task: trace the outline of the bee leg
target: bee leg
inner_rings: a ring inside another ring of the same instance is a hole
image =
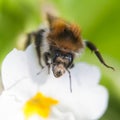
[[[72,69],[74,67],[74,63],[72,63],[72,65],[68,68]]]
[[[50,53],[49,52],[45,52],[44,55],[44,59],[45,63],[48,67],[48,74],[50,74],[50,63],[48,62],[50,58]]]
[[[102,56],[94,44],[88,41],[85,41],[85,45],[92,51],[93,51],[101,63],[108,68],[112,68],[110,69],[115,70],[114,68],[106,64]]]
[[[70,87],[70,91],[72,94],[72,83],[71,74],[69,70],[67,69],[69,76]]]
[[[40,30],[34,33],[32,33],[34,37],[32,38],[34,38],[34,42],[36,49],[39,61],[40,66],[43,68],[45,67],[43,66],[41,60],[42,56],[41,55],[41,49],[43,38],[43,33],[46,32],[42,29],[40,29]]]
[[[48,64],[48,74],[50,74],[50,64]]]
[[[38,59],[39,63],[43,70],[44,67],[41,62],[41,58],[40,47],[38,46],[36,46],[37,56],[38,54]]]
[[[24,49],[26,49],[31,43],[32,37],[30,32],[28,35],[27,33],[27,38],[25,42]]]
[[[50,57],[50,53],[49,52],[45,52],[43,55],[43,59],[45,62],[45,63],[48,67],[48,74],[50,74],[50,65],[52,65],[48,62]],[[41,58],[40,60],[41,56],[40,52],[39,47],[36,47],[37,52],[39,61],[40,66],[41,64],[42,69],[44,69],[44,65],[43,67],[41,63]],[[36,74],[39,75],[41,73],[39,72]]]

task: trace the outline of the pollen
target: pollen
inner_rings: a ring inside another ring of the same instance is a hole
[[[35,115],[37,115],[43,118],[48,118],[50,114],[51,108],[52,106],[58,104],[58,101],[50,97],[47,97],[45,96],[41,93],[37,93],[36,95],[26,102],[23,108],[23,111],[26,118],[27,119],[32,116]]]

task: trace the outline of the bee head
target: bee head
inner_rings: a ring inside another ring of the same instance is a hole
[[[74,55],[71,53],[63,53],[63,52],[59,50],[55,50],[53,54],[53,61],[52,70],[55,77],[59,77],[63,75],[66,71],[72,64],[73,63],[73,59]]]

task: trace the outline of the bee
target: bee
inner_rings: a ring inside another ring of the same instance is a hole
[[[47,14],[47,16],[48,26],[46,27],[41,28],[36,31],[32,32],[29,34],[28,35],[28,39],[26,43],[26,47],[27,46],[31,43],[32,40],[34,42],[40,66],[43,68],[46,66],[48,66],[49,70],[51,66],[52,70],[52,71],[54,75],[56,78],[60,77],[67,71],[68,71],[70,80],[70,90],[72,93],[71,80],[71,75],[69,70],[73,67],[74,67],[74,59],[81,54],[83,50],[87,47],[93,52],[94,52],[97,57],[102,64],[108,68],[110,68],[114,70],[114,68],[106,64],[102,56],[96,47],[92,42],[88,41],[86,41],[82,39],[81,30],[77,25],[64,20],[61,18],[54,16],[50,14]]]

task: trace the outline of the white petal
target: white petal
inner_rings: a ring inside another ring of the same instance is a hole
[[[107,107],[108,99],[108,94],[105,88],[103,88],[99,86],[95,87],[97,88],[93,87],[85,89],[87,88],[83,88],[85,87],[79,89],[79,91],[75,91],[74,93],[66,94],[59,92],[57,89],[53,91],[58,91],[58,94],[51,92],[46,93],[46,95],[50,95],[50,96],[54,97],[59,100],[60,103],[59,104],[57,107],[57,110],[61,113],[60,115],[55,112],[52,114],[56,114],[56,117],[57,115],[59,119],[59,116],[63,117],[63,119],[72,117],[73,120],[95,120],[100,118],[104,113]]]
[[[108,96],[106,89],[100,86],[92,87],[85,88],[87,87],[83,86],[81,87],[80,88],[78,92],[78,90],[71,94],[66,94],[65,98],[63,95],[59,94],[59,96],[57,96],[61,103],[60,104],[58,107],[58,110],[64,112],[62,113],[67,113],[69,112],[74,115],[75,119],[76,120],[94,120],[98,119],[102,116],[106,109],[107,108]]]
[[[43,84],[47,79],[48,75],[48,68],[46,67],[43,69],[41,69],[40,65],[38,63],[38,58],[36,54],[36,52],[33,46],[31,46],[24,52],[25,51],[20,51],[16,49],[13,50],[8,54],[3,62],[2,67],[2,77],[3,83],[5,90],[9,90],[11,94],[13,94],[17,97],[22,98],[20,99],[24,98],[25,99],[34,95],[37,90],[39,85]]]
[[[52,110],[52,111],[51,115],[49,119],[52,120],[76,120],[76,119],[73,113],[69,112],[65,111],[67,112],[64,112],[60,111],[57,107],[53,107]],[[64,108],[63,107],[63,109],[64,109]]]
[[[40,85],[45,82],[48,77],[48,70],[47,65],[45,68],[41,69],[41,67],[38,61],[38,57],[36,52],[35,47],[32,43],[26,50],[25,52],[27,57],[27,61],[29,68],[30,75],[33,80],[34,78],[35,83],[36,81],[38,85],[39,83]]]
[[[77,63],[73,69],[71,69],[71,73],[74,79],[75,78],[76,79],[78,84],[92,85],[97,84],[99,83],[100,79],[100,69],[99,71],[98,67],[91,65],[90,65],[86,63]]]
[[[38,85],[34,83],[34,81],[33,80],[28,78],[29,79],[23,79],[18,82],[15,84],[14,85],[14,86],[7,90],[6,90],[9,94],[10,95],[17,97],[15,98],[21,101],[22,102],[24,102],[29,99],[33,96],[35,95],[38,90]]]
[[[27,120],[44,120],[38,116],[38,115],[34,115],[32,116]]]
[[[20,106],[22,106],[20,102],[18,101],[17,100],[14,96],[9,96],[6,91],[4,94],[3,92],[1,96],[0,97],[0,120],[24,120],[24,117],[21,110],[22,110],[22,107]]]
[[[17,82],[22,79],[30,77],[29,76],[27,61],[25,53],[21,51],[19,51],[16,49],[15,49],[11,51],[6,57],[3,62],[1,72],[2,70],[2,80],[4,88],[7,89],[9,88]]]
[[[32,97],[38,92],[39,88],[39,86],[43,84],[43,80],[45,82],[46,81],[45,77],[47,69],[46,71],[45,68],[43,72],[42,70],[42,73],[38,75],[39,77],[39,81],[35,81],[34,79],[29,78],[25,78],[19,81],[10,88],[5,91],[9,91],[9,95],[13,95],[14,96],[21,101],[24,102]]]

